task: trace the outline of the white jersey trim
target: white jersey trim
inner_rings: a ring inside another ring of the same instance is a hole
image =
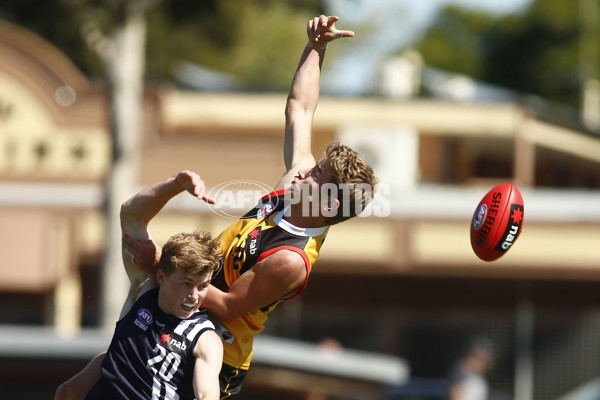
[[[290,206],[288,204],[281,212],[275,216],[273,220],[275,224],[276,224],[284,230],[289,233],[298,236],[303,236],[314,237],[319,236],[326,232],[329,226],[320,227],[312,228],[304,228],[298,227],[294,225],[283,219],[283,217]]]

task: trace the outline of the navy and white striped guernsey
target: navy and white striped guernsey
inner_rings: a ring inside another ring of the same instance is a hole
[[[86,396],[86,400],[128,399],[177,400],[194,399],[193,381],[194,357],[193,350],[201,334],[207,330],[215,330],[214,325],[207,318],[207,310],[201,310],[188,319],[181,319],[163,312],[158,305],[158,288],[146,292],[138,299],[124,318],[117,322],[113,337],[101,367],[101,378]]]

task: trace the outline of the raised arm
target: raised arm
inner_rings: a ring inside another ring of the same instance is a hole
[[[129,296],[129,302],[134,301],[142,285],[154,271],[153,265],[138,267],[133,253],[129,249],[124,238],[153,241],[148,231],[148,224],[152,219],[167,203],[170,199],[185,190],[191,194],[213,205],[214,200],[205,195],[205,186],[200,176],[193,172],[185,170],[180,172],[175,176],[145,188],[123,203],[120,214],[121,226],[123,237],[123,262],[131,284],[131,292]]]
[[[340,18],[333,16],[322,16],[310,20],[307,24],[308,43],[303,52],[298,66],[294,76],[286,104],[285,114],[286,120],[284,146],[284,157],[286,172],[284,176],[277,185],[276,189],[283,188],[292,181],[298,170],[314,166],[315,159],[311,151],[312,122],[319,98],[319,89],[321,69],[327,45],[332,40],[342,37],[353,37],[355,32],[337,30],[333,24]]]

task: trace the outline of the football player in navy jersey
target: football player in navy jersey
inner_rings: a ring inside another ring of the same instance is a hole
[[[107,399],[141,400],[156,399],[172,400],[195,399],[217,400],[219,396],[219,376],[223,353],[222,342],[215,332],[215,326],[208,319],[206,310],[201,307],[212,277],[220,262],[220,242],[209,234],[198,232],[173,235],[165,244],[155,272],[143,271],[135,267],[133,257],[124,250],[123,260],[131,285],[130,294],[122,312],[109,347],[103,356],[95,358],[84,372],[90,368],[95,369],[93,383],[83,372],[71,379],[84,379],[86,384],[62,384],[57,393],[57,398],[94,400]],[[146,188],[124,203],[120,213],[122,233],[138,239],[151,239],[146,226],[171,197],[188,188],[192,193],[202,198],[203,183],[198,176],[183,171],[175,177]],[[80,389],[88,388],[93,385],[87,394],[75,392]],[[98,366],[101,372],[98,381]]]

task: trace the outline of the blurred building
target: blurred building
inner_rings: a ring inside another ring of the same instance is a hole
[[[452,362],[473,336],[486,336],[495,342],[496,358],[489,382],[498,397],[521,400],[558,398],[600,375],[600,162],[600,137],[550,109],[515,101],[482,103],[461,99],[371,96],[359,98],[340,98],[323,95],[315,119],[313,149],[319,155],[331,139],[339,138],[369,158],[382,180],[382,190],[365,216],[332,228],[305,293],[274,313],[264,335],[316,344],[323,338],[335,337],[344,349],[394,356],[408,363],[411,380],[392,385],[275,365],[257,350],[255,367],[247,379],[246,398],[306,398],[317,381],[321,394],[333,398],[376,398],[443,398],[443,380]],[[107,341],[98,328],[101,294],[100,269],[105,243],[105,181],[110,161],[111,142],[106,86],[87,80],[66,57],[44,40],[16,26],[1,23],[0,30],[0,248],[3,255],[0,267],[0,386],[5,394],[20,394],[36,375],[39,390],[51,394],[58,384],[80,369]],[[187,168],[199,172],[213,191],[235,182],[230,187],[238,207],[247,193],[274,185],[281,175],[285,93],[266,94],[194,91],[156,85],[146,87],[139,188]],[[501,182],[514,182],[521,190],[526,204],[523,234],[508,254],[491,264],[479,260],[469,247],[469,223],[477,203],[490,188]],[[153,222],[150,229],[159,244],[178,231],[202,228],[216,233],[232,222],[231,215],[244,209],[223,210],[180,195]]]

